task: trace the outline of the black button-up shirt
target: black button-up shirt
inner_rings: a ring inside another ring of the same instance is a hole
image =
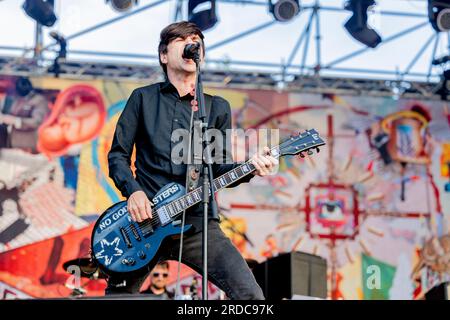
[[[117,124],[108,158],[109,168],[109,175],[124,197],[128,198],[133,192],[140,190],[144,191],[150,201],[158,191],[168,183],[175,182],[185,186],[187,164],[175,164],[171,159],[171,151],[176,143],[172,142],[171,135],[174,130],[181,128],[189,130],[191,111],[191,101],[193,97],[189,94],[180,98],[176,88],[168,81],[135,89],[129,98]],[[216,96],[207,96],[212,101],[209,107],[206,103],[206,111],[209,115],[208,127],[218,129],[225,134],[226,129],[231,129],[231,111],[229,103],[223,98]],[[239,164],[213,164],[213,175],[216,177],[236,167]],[[202,215],[202,205],[198,204],[186,211],[188,215],[198,216]],[[136,146],[135,178],[130,167],[133,146]],[[249,181],[254,175],[248,175],[231,186],[235,186],[240,183]]]

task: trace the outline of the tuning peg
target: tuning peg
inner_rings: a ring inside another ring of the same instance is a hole
[[[304,156],[303,152],[299,152],[301,153],[299,154],[301,158],[305,158],[305,154]]]
[[[309,149],[307,152],[308,155],[313,155],[313,151]]]
[[[316,152],[319,153],[320,151],[319,147],[316,147]]]

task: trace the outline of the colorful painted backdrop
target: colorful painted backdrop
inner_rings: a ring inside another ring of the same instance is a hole
[[[400,100],[384,97],[323,95],[257,90],[246,90],[209,87],[206,92],[225,97],[232,105],[234,128],[279,128],[281,137],[314,127],[328,143],[319,154],[307,158],[290,157],[281,159],[278,174],[264,178],[256,177],[248,184],[222,191],[218,196],[223,229],[246,258],[261,262],[282,252],[301,251],[316,254],[327,258],[329,299],[405,299],[420,298],[429,288],[449,278],[450,264],[449,257],[450,246],[449,225],[450,114],[446,104],[440,101]],[[132,90],[146,83],[94,80],[88,81],[48,78],[31,78],[35,91],[34,100],[22,101],[15,89],[16,77],[4,76],[0,78],[0,109],[2,113],[27,118],[34,117],[33,111],[38,102],[46,113],[26,132],[13,123],[0,125],[0,137],[3,142],[0,152],[0,298],[65,297],[73,295],[74,278],[64,270],[63,264],[71,260],[88,256],[91,225],[103,210],[122,199],[107,173],[107,155],[116,122]],[[82,278],[80,284],[86,295],[103,295],[105,281]],[[186,267],[182,268],[183,287],[189,287],[196,275]],[[176,263],[172,262],[171,286],[175,281]],[[218,297],[219,292],[211,286],[211,296]]]

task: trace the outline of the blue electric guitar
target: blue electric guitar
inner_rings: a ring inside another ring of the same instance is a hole
[[[158,258],[158,250],[165,239],[179,235],[181,231],[181,222],[179,218],[183,211],[200,202],[202,198],[202,186],[186,194],[185,188],[177,183],[170,183],[161,189],[152,200],[154,204],[152,209],[153,218],[139,223],[132,221],[127,209],[127,201],[121,201],[108,208],[99,218],[94,227],[91,239],[92,257],[94,261],[106,275],[120,274],[124,276],[128,273],[138,273],[146,270],[146,266]],[[276,158],[287,155],[295,155],[306,156],[302,153],[306,151],[309,155],[313,154],[312,149],[319,151],[318,147],[326,144],[315,130],[313,129],[291,137],[278,146],[271,149],[271,155]],[[248,161],[213,180],[214,190],[216,192],[251,173],[256,168]],[[184,233],[193,226],[185,224]]]

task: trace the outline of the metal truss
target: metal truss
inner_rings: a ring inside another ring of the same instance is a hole
[[[436,50],[444,34],[437,33],[428,38],[404,70],[377,70],[340,67],[342,63],[366,53],[370,49],[365,47],[325,63],[322,58],[322,43],[324,39],[320,29],[321,12],[343,12],[344,8],[323,5],[326,0],[315,0],[312,5],[303,5],[300,15],[306,15],[308,20],[303,30],[299,30],[299,35],[284,63],[271,63],[259,61],[241,61],[230,59],[208,59],[205,71],[212,82],[221,82],[231,85],[239,83],[245,86],[245,79],[251,79],[253,85],[275,86],[279,88],[308,88],[312,83],[320,87],[325,83],[330,88],[336,89],[345,83],[353,88],[359,87],[366,81],[359,78],[369,78],[388,79],[389,86],[378,84],[386,81],[368,81],[372,87],[386,92],[408,93],[409,88],[413,88],[422,82],[439,82],[439,75],[433,74],[431,60],[427,74],[410,72],[431,45],[433,49],[432,59],[436,58]],[[68,54],[83,55],[98,58],[143,59],[152,65],[128,65],[113,63],[66,62],[61,64],[62,74],[107,78],[128,76],[135,79],[144,79],[143,76],[156,75],[159,71],[157,55],[148,55],[125,52],[114,52],[78,50],[68,50]],[[55,42],[44,46],[31,48],[0,46],[0,50],[20,51],[21,57],[16,58],[6,57],[0,65],[0,73],[20,72],[23,68],[26,72],[45,73],[57,51]],[[182,6],[186,0],[156,0],[148,4],[137,7],[132,11],[81,30],[64,38],[69,41],[100,29],[106,26],[123,21],[130,17],[152,9],[168,1],[176,2],[174,21],[183,20]],[[379,14],[400,18],[410,18],[419,20],[417,24],[385,38],[380,46],[387,44],[423,28],[429,24],[427,13],[412,13],[389,11],[380,11]],[[208,47],[209,52],[273,26],[278,22],[273,20],[240,32]],[[237,4],[259,7],[267,7],[267,0],[218,0],[218,2]],[[308,57],[313,53],[316,61],[311,65],[307,65]],[[294,63],[298,52],[302,52],[300,63]],[[314,50],[310,50],[310,42],[315,41]],[[34,52],[34,58],[23,58]],[[423,91],[424,94],[430,95],[430,91]],[[236,70],[257,70],[256,72]],[[343,81],[342,75],[349,79]],[[332,85],[333,81],[340,85]]]
[[[374,80],[336,77],[310,76],[306,75],[300,76],[290,75],[290,82],[280,81],[284,74],[230,70],[225,71],[206,69],[203,73],[203,80],[207,86],[234,89],[264,89],[291,92],[326,94],[380,96],[399,98],[406,98],[440,100],[440,95],[436,93],[441,87],[441,83],[425,82],[418,82],[391,80]],[[36,66],[35,60],[26,58],[18,59],[14,57],[2,57],[0,61],[0,75],[16,75],[35,77],[56,77],[68,79],[82,79],[86,80],[99,79],[106,81],[134,81],[147,84],[163,80],[163,74],[159,66],[148,66],[128,64],[106,63],[92,63],[80,61],[61,62],[58,75],[50,71],[48,66]]]

